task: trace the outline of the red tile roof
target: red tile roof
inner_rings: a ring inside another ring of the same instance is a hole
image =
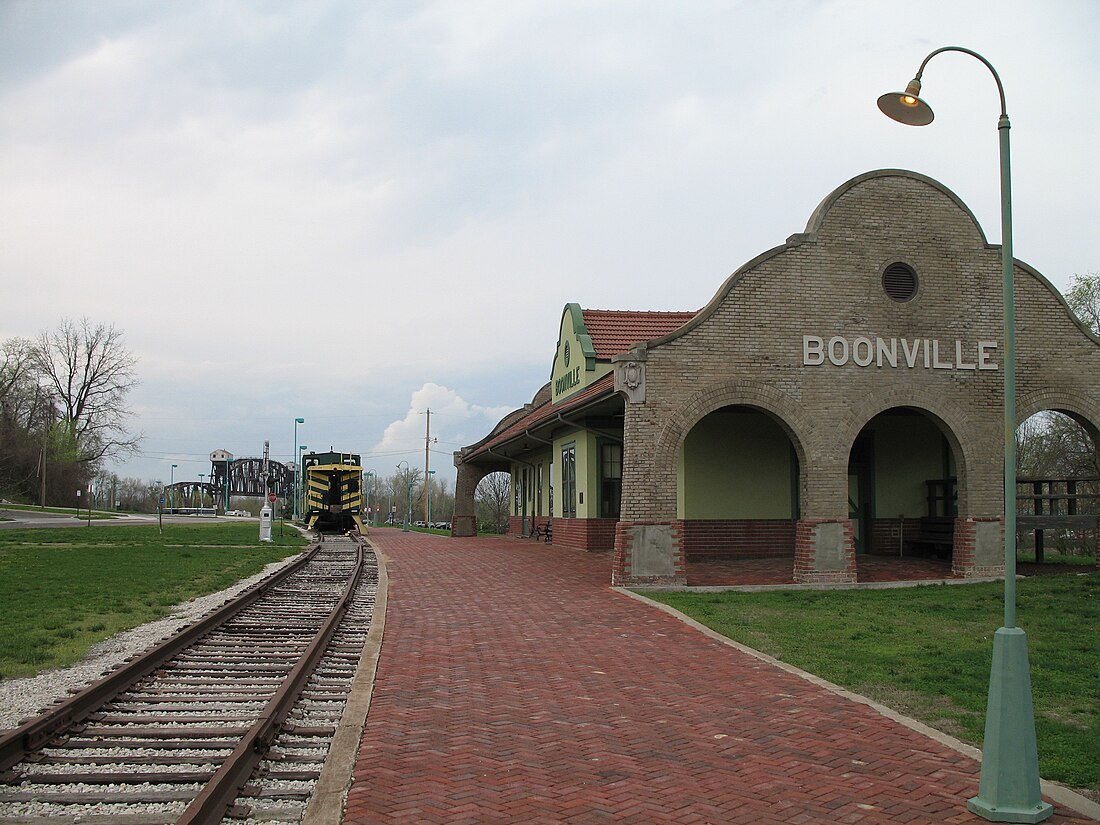
[[[527,430],[532,429],[548,421],[558,414],[567,414],[569,411],[605,395],[611,395],[614,391],[614,373],[609,373],[569,398],[555,405],[548,401],[533,409],[504,429],[488,437],[481,443],[475,446],[468,455],[463,456],[463,460],[467,460],[479,454],[484,453],[486,449],[506,443],[520,436]]]
[[[584,322],[595,349],[597,360],[610,360],[612,356],[628,351],[634,345],[667,335],[694,318],[697,312],[647,312],[583,309],[582,313]]]

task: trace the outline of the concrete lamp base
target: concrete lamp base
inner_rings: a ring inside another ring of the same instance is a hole
[[[1041,796],[1026,636],[1023,629],[1002,627],[995,632],[979,791],[979,795],[968,800],[967,809],[989,821],[1015,823],[1039,823],[1051,816],[1054,809]]]

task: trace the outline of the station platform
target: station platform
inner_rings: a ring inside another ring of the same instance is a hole
[[[358,750],[347,757],[342,823],[754,823],[984,823],[966,810],[966,799],[977,794],[980,769],[972,751],[937,734],[922,732],[845,692],[723,642],[651,604],[609,587],[611,554],[592,554],[529,541],[489,538],[452,538],[375,528],[369,536],[384,562],[387,586],[384,631]],[[1062,790],[1051,824],[1095,822],[1080,796],[1068,807]]]

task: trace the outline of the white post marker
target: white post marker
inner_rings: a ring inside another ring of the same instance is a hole
[[[259,525],[260,523],[259,534],[259,540],[262,542],[272,542],[272,510],[266,502],[260,512]]]

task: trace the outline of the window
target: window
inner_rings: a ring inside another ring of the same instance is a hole
[[[600,454],[600,476],[601,482],[600,495],[600,515],[604,518],[618,518],[620,513],[622,478],[622,445],[617,443],[602,443]]]
[[[576,448],[574,443],[562,448],[562,495],[563,517],[570,518],[576,518]]]

